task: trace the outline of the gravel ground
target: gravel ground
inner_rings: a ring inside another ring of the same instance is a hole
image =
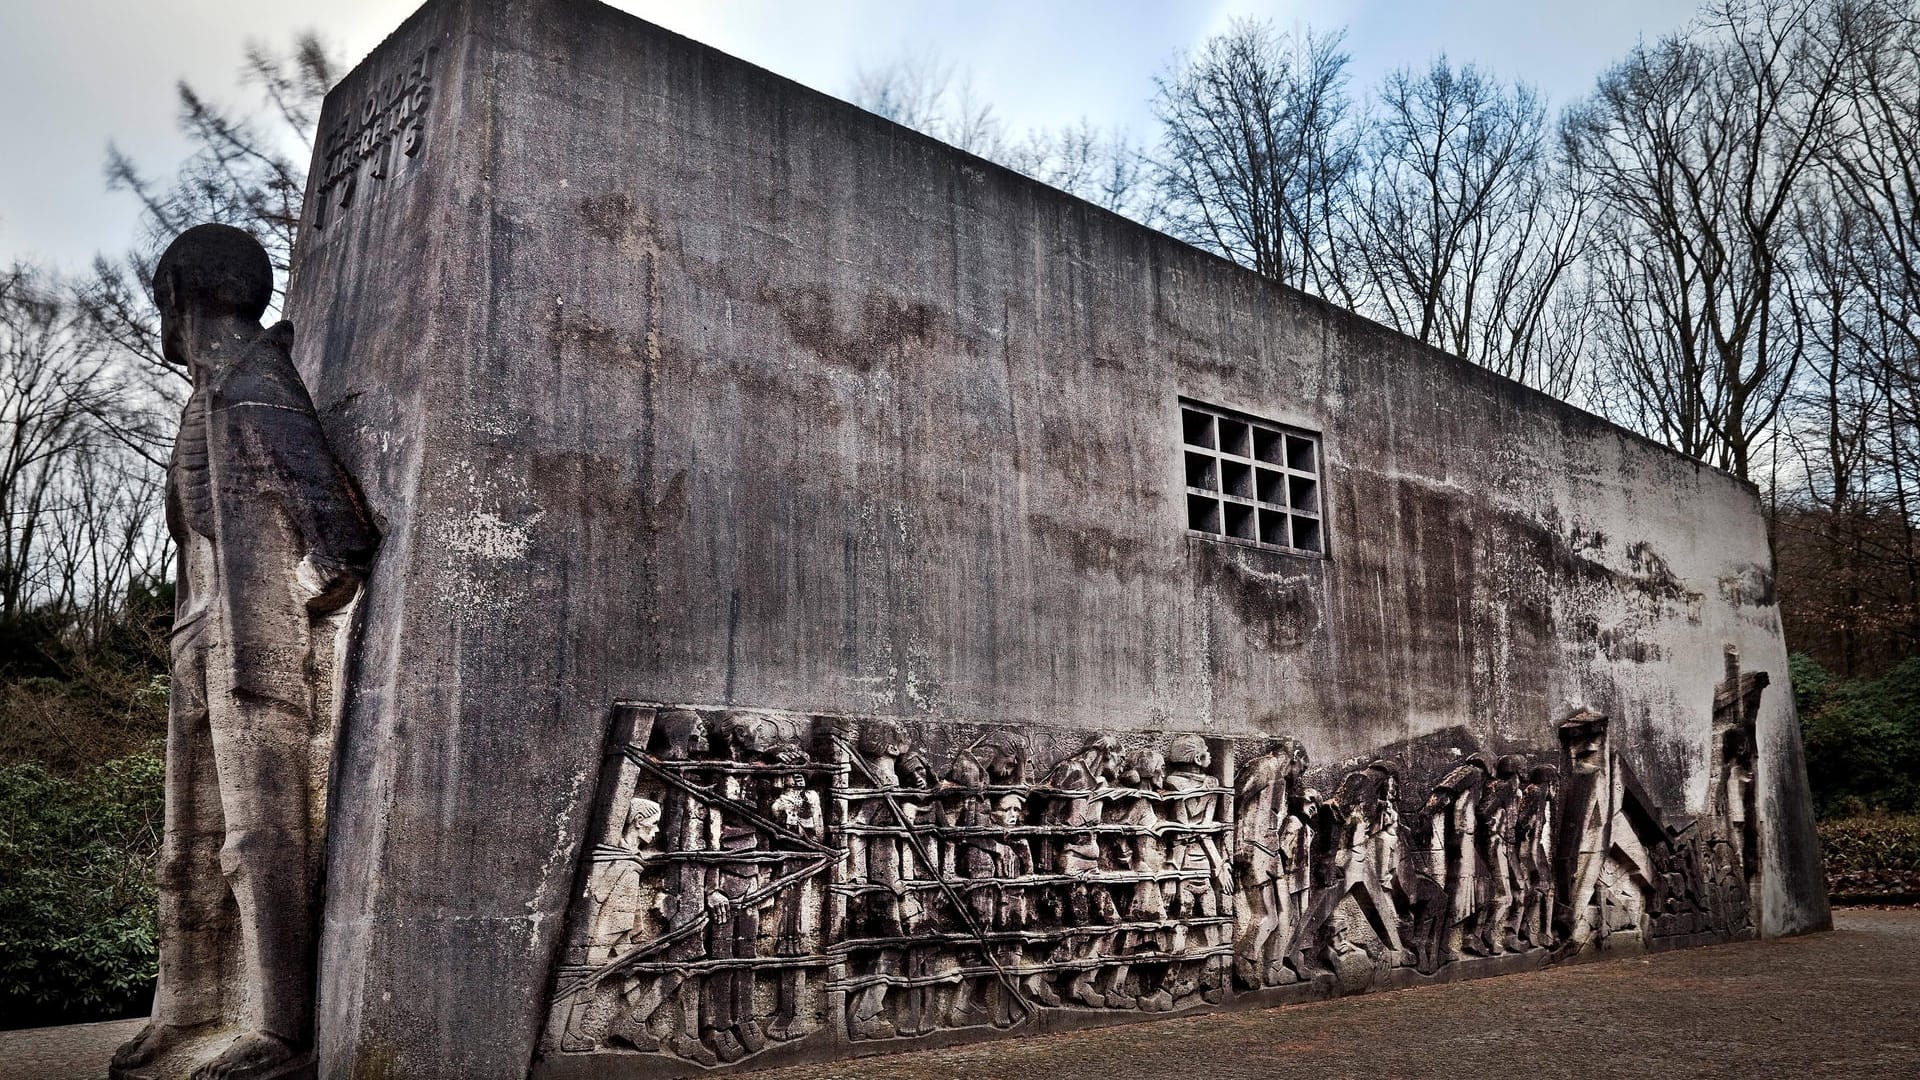
[[[1776,942],[1748,942],[1262,1011],[1178,1019],[752,1074],[756,1080],[1127,1080],[1131,1078],[1233,1080],[1271,1077],[1544,1080],[1551,1078],[1920,1078],[1920,909],[1836,911],[1836,932]],[[136,1021],[0,1033],[0,1080],[97,1080],[113,1047],[139,1029]]]

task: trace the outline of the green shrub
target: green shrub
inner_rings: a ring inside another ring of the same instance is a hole
[[[1920,896],[1920,814],[1878,814],[1823,820],[1819,825],[1829,891],[1835,901],[1910,901]]]
[[[1809,778],[1817,810],[1822,817],[1842,817],[1877,810],[1900,812],[1920,810],[1920,658],[1911,658],[1878,679],[1842,680],[1833,676],[1805,655],[1794,655],[1790,665],[1805,747]]]
[[[155,859],[163,828],[163,762],[150,752],[101,763],[71,779],[57,776],[35,762],[0,766],[0,1019],[0,1026],[28,1026],[114,1017],[142,1012],[149,1001],[157,968]]]

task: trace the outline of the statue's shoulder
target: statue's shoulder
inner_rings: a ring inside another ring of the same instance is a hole
[[[294,341],[294,327],[290,320],[283,319],[264,329],[256,340],[256,345],[270,349],[291,365],[291,351]]]
[[[261,405],[309,413],[313,411],[310,397],[290,359],[294,333],[290,321],[282,320],[265,329],[244,348],[219,383],[219,407]]]

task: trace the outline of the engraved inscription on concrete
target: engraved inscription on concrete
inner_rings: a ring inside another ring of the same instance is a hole
[[[355,109],[345,110],[323,135],[318,158],[323,163],[312,219],[313,227],[321,230],[352,206],[365,184],[376,184],[391,179],[405,164],[421,156],[426,144],[426,111],[432,95],[433,65],[438,46],[430,46],[416,53],[404,69],[373,84]]]

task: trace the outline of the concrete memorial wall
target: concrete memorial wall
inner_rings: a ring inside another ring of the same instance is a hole
[[[296,361],[335,453],[358,481],[382,537],[340,674],[319,955],[318,1068],[324,1077],[665,1076],[856,1054],[1517,971],[1566,959],[1818,929],[1828,923],[1761,511],[1753,489],[1607,423],[1018,175],[605,7],[582,1],[435,0],[411,18],[328,96],[288,303]]]

